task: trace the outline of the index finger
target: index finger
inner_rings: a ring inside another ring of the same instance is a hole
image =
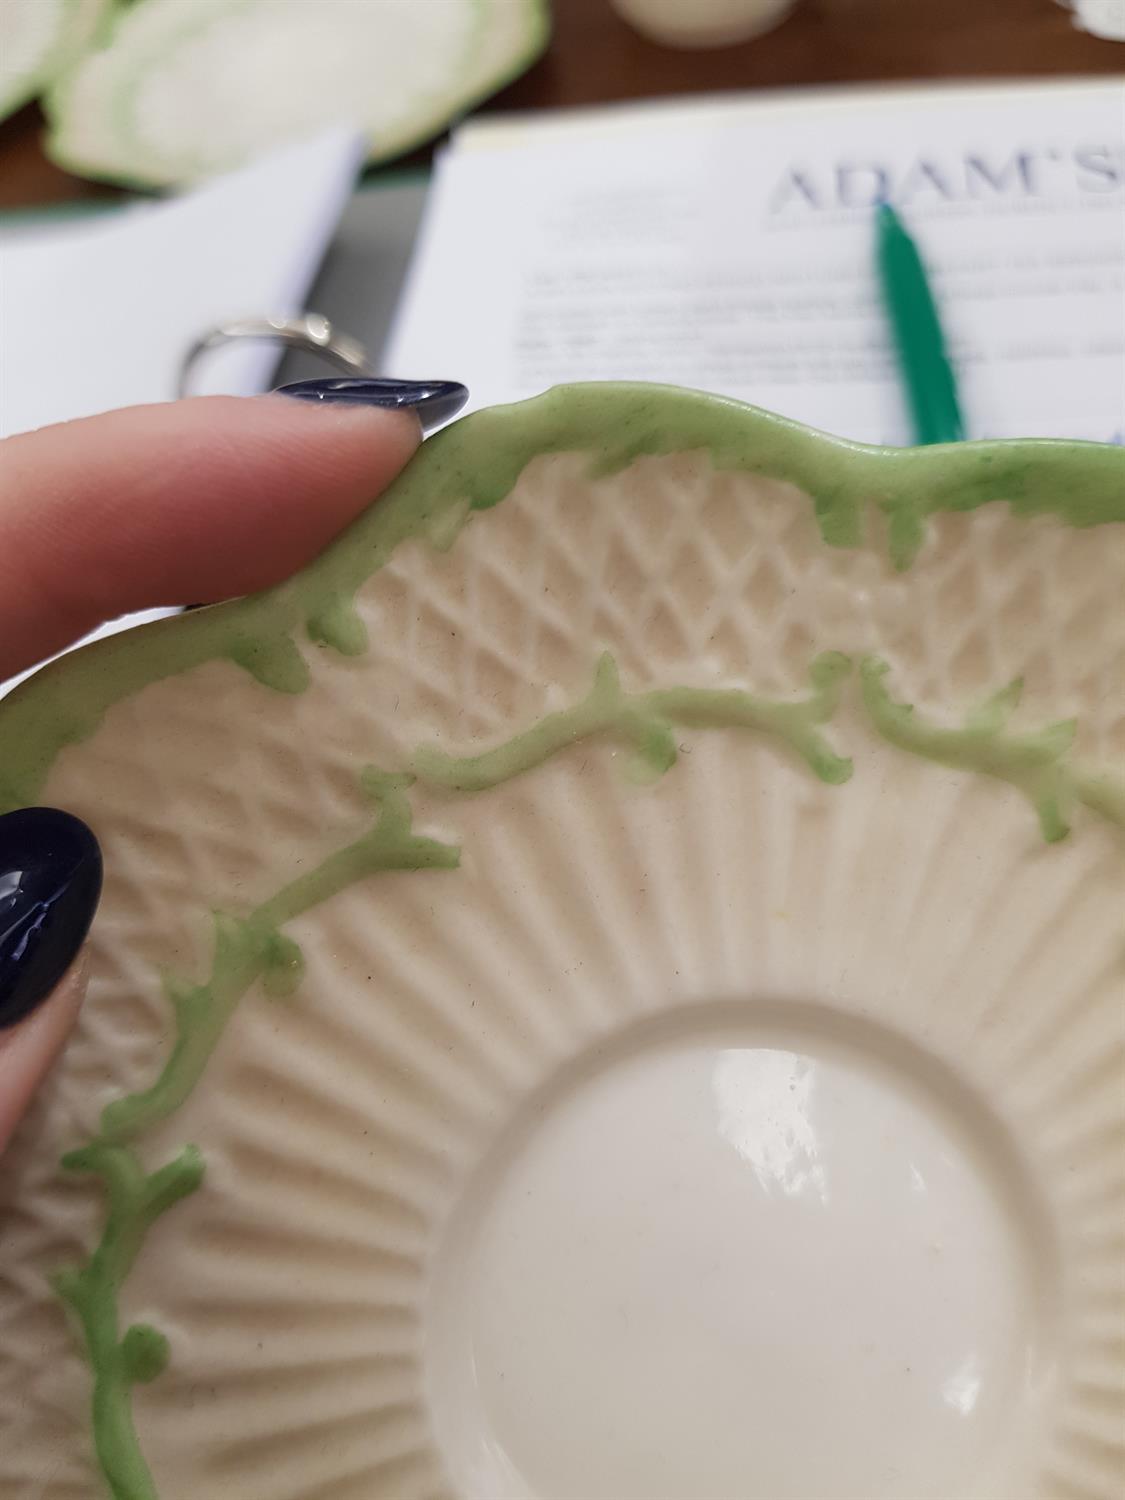
[[[389,483],[416,449],[421,433],[413,413],[358,405],[318,405],[275,396],[258,399],[211,397],[129,409],[36,430],[0,441],[0,679],[61,649],[97,625],[126,611],[185,602],[211,602],[255,591],[285,578],[317,553]]]

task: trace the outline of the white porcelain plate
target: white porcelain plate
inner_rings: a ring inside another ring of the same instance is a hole
[[[0,708],[7,805],[44,800],[87,817],[104,843],[107,879],[83,1024],[0,1173],[0,1488],[5,1496],[197,1500],[786,1500],[1115,1500],[1125,1483],[1125,869],[1120,772],[1125,750],[1125,536],[1121,455],[1081,444],[998,444],[906,455],[851,448],[741,408],[680,393],[583,388],[468,420],[430,443],[394,494],[303,578],[266,598],[153,628],[65,662]],[[61,1153],[100,1140],[73,1171]]]

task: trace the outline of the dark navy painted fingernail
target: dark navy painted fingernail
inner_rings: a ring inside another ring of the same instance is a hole
[[[405,381],[374,377],[335,377],[301,381],[279,387],[277,393],[306,401],[327,404],[347,404],[368,405],[386,409],[410,409],[416,413],[425,433],[447,421],[463,408],[468,398],[468,389],[460,383],[448,381]]]
[[[0,1030],[19,1022],[45,1000],[71,964],[85,938],[98,903],[102,881],[102,859],[98,842],[89,827],[76,817],[55,809],[38,807],[19,810],[0,816]]]

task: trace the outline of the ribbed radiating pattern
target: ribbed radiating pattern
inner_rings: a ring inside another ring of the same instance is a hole
[[[292,924],[308,969],[292,999],[248,994],[194,1096],[144,1147],[152,1165],[193,1139],[208,1157],[205,1187],[157,1225],[125,1290],[124,1316],[155,1321],[173,1340],[170,1370],[134,1395],[138,1426],[164,1500],[236,1495],[239,1500],[417,1500],[447,1492],[426,1406],[426,1271],[457,1198],[521,1106],[575,1057],[698,1008],[811,1006],[903,1036],[980,1101],[981,1151],[1015,1170],[1011,1209],[1033,1240],[1040,1343],[1055,1356],[1056,1380],[1028,1426],[1026,1463],[998,1500],[1113,1500],[1121,1493],[1125,1211],[1125,873],[1119,841],[1082,812],[1068,841],[1046,848],[1029,805],[1012,787],[910,758],[873,737],[850,691],[827,736],[856,762],[851,783],[827,788],[773,743],[734,731],[682,731],[680,761],[655,787],[630,786],[609,743],[579,743],[530,776],[474,797],[411,792],[418,829],[462,845],[462,869],[378,876]],[[495,744],[587,691],[599,650],[612,650],[626,686],[743,685],[772,696],[800,695],[818,650],[877,651],[892,662],[894,694],[946,724],[1020,672],[1027,682],[1016,725],[1080,715],[1080,751],[1093,764],[1125,755],[1125,544],[1120,533],[1015,521],[1003,507],[938,520],[913,571],[896,576],[875,551],[824,548],[807,498],[780,484],[714,473],[697,457],[642,461],[618,478],[588,482],[580,458],[537,460],[511,499],[472,520],[448,554],[410,543],[360,594],[372,650],[354,661],[309,648],[314,684],[299,699],[275,695],[224,663],[155,685],[110,713],[93,740],[62,753],[43,797],[88,816],[105,845],[108,881],[94,940],[94,977],[79,1031],[0,1173],[0,1490],[15,1497],[92,1497],[86,1374],[44,1275],[94,1241],[99,1200],[57,1172],[58,1153],[91,1133],[104,1100],[152,1079],[171,1033],[160,973],[203,973],[213,906],[240,913],[370,825],[357,774],[367,763],[394,770],[422,742],[470,752]]]

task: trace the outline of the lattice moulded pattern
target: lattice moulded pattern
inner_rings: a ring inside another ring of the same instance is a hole
[[[105,846],[107,874],[80,1028],[5,1160],[0,1181],[0,1489],[16,1498],[100,1494],[89,1416],[90,1371],[47,1275],[90,1254],[105,1217],[97,1183],[59,1168],[61,1154],[97,1136],[102,1107],[156,1079],[192,985],[218,996],[221,943],[275,942],[296,987],[273,996],[262,947],[194,1088],[135,1135],[131,1148],[150,1173],[192,1141],[206,1162],[202,1184],[154,1222],[119,1293],[119,1328],[151,1323],[169,1338],[168,1368],[128,1392],[140,1448],[161,1500],[416,1500],[437,1495],[583,1500],[771,1496],[1113,1500],[1122,1485],[1123,901],[1120,831],[1076,802],[1061,841],[1043,842],[1028,783],[904,748],[873,719],[860,661],[880,657],[891,702],[914,705],[910,723],[958,731],[983,701],[1023,677],[992,729],[1017,738],[1074,715],[1074,764],[1113,771],[1125,754],[1125,528],[1018,518],[1006,504],[935,514],[908,570],[888,561],[884,512],[869,504],[856,546],[826,546],[811,497],[790,481],[717,465],[705,450],[643,456],[601,475],[566,445],[527,462],[507,497],[470,515],[451,541],[406,536],[355,595],[368,649],[352,656],[298,637],[309,685],[281,694],[216,654],[113,702],[89,736],[60,748],[39,795],[88,818]],[[366,837],[354,875],[306,905],[285,892]],[[849,658],[822,693],[812,664],[834,652]]]

